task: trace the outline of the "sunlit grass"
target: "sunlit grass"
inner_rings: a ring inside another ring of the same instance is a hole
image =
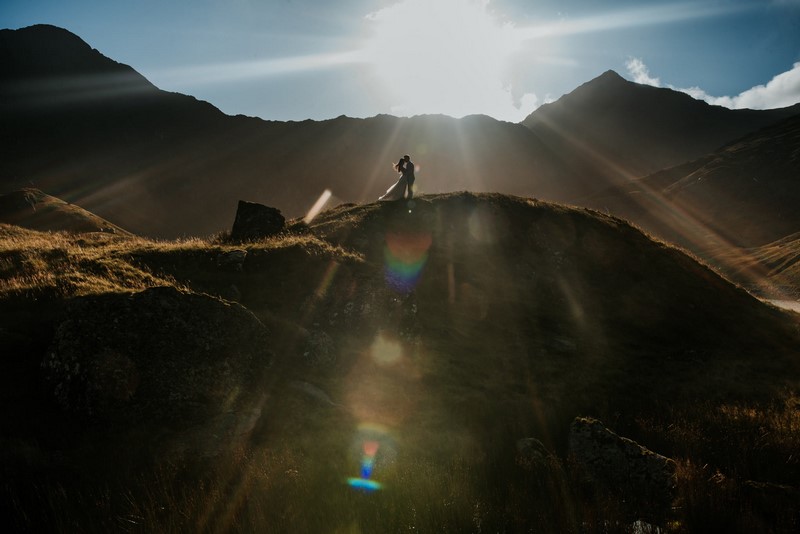
[[[355,260],[359,258],[312,236],[288,234],[246,244],[236,244],[214,237],[206,239],[194,238],[170,241],[162,241],[130,236],[118,236],[100,233],[86,234],[73,234],[61,232],[37,232],[7,225],[0,225],[0,295],[51,294],[61,297],[116,292],[133,292],[156,286],[168,285],[186,287],[184,282],[178,281],[171,272],[176,266],[189,267],[202,255],[210,264],[221,254],[233,250],[244,250],[255,253],[301,248],[306,255],[332,254]]]

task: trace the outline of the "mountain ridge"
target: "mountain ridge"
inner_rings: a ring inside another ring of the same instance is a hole
[[[565,151],[577,146],[579,158],[575,165],[579,172],[607,177],[604,186],[617,185],[702,156],[731,141],[767,125],[800,113],[800,103],[790,107],[771,110],[732,110],[697,100],[684,93],[666,88],[658,88],[627,81],[614,71],[609,70],[556,101],[542,106],[529,115],[522,123],[538,133],[547,145]],[[583,195],[599,191],[583,188]]]
[[[622,137],[591,135],[582,139],[569,137],[592,128],[574,124],[575,113],[557,118],[570,101],[611,117],[601,104],[616,98],[603,86],[618,86],[638,94],[665,94],[684,103],[689,96],[628,83],[611,70],[566,96],[533,112],[537,124],[507,123],[478,115],[457,119],[434,115],[401,118],[384,115],[363,119],[342,116],[324,121],[279,122],[244,116],[229,117],[207,102],[159,90],[138,92],[139,81],[114,78],[86,87],[64,87],[62,77],[48,88],[46,108],[18,107],[19,97],[1,99],[2,122],[7,126],[0,135],[11,156],[0,161],[0,184],[8,191],[34,186],[140,234],[167,237],[210,234],[226,227],[240,198],[275,206],[290,217],[302,216],[327,188],[333,193],[332,202],[367,202],[380,196],[396,178],[389,165],[402,154],[409,153],[418,165],[417,186],[421,192],[438,193],[456,190],[493,191],[573,203],[606,187],[636,179],[638,170],[668,163],[679,164],[696,151],[690,127],[676,128],[683,149],[662,151],[672,142],[662,134],[635,135],[636,144],[624,130]],[[115,71],[120,66],[74,36],[82,51]],[[0,89],[4,96],[14,95],[8,85],[21,77],[8,72]],[[41,26],[34,31],[60,39],[70,32]],[[751,113],[763,122],[794,109]],[[30,30],[3,30],[6,43]],[[2,50],[5,61],[19,51],[8,43]],[[731,141],[724,135],[714,134],[711,144]],[[600,103],[586,99],[586,93],[602,95]],[[16,62],[38,61],[37,57],[27,55]],[[97,90],[114,98],[94,99]],[[727,117],[742,116],[730,110],[721,111]],[[661,153],[645,166],[640,162]],[[587,142],[599,142],[587,152]],[[694,103],[707,111],[706,103]]]

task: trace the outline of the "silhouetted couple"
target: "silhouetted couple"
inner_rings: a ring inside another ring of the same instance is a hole
[[[410,155],[404,155],[397,163],[393,164],[393,168],[401,174],[398,181],[391,187],[387,191],[379,200],[401,200],[405,198],[409,199],[413,199],[413,186],[415,179],[414,168],[414,164],[410,159]],[[406,189],[409,191],[406,197]]]

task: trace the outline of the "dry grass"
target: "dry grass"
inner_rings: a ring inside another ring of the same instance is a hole
[[[721,406],[715,409],[699,410],[669,424],[665,435],[682,443],[686,453],[678,458],[678,493],[671,513],[659,527],[638,522],[625,505],[587,485],[571,461],[554,458],[539,464],[517,463],[512,455],[498,454],[496,442],[486,443],[468,455],[402,454],[375,470],[375,476],[384,488],[371,494],[348,487],[345,480],[359,471],[357,461],[348,451],[347,417],[326,411],[305,410],[303,424],[320,432],[273,439],[203,464],[165,466],[121,483],[111,480],[88,488],[79,484],[40,484],[21,492],[10,484],[0,488],[6,503],[20,511],[31,510],[30,501],[38,502],[39,515],[16,514],[17,527],[27,531],[44,525],[52,531],[191,532],[267,531],[272,532],[657,532],[796,532],[800,519],[790,500],[779,501],[730,474],[731,466],[703,463],[703,448],[727,452],[741,468],[760,447],[775,447],[796,455],[798,415],[790,410]],[[703,420],[715,421],[722,426],[700,437],[696,425]],[[739,451],[744,436],[757,441],[749,450]],[[741,434],[742,441],[732,443],[727,436]],[[750,432],[754,424],[763,430],[758,436]],[[282,408],[295,410],[300,406],[288,403]],[[768,428],[771,438],[762,437]]]
[[[55,530],[347,532],[602,532],[631,531],[634,518],[624,504],[585,485],[566,456],[568,424],[575,415],[594,415],[655,451],[675,457],[680,464],[679,495],[672,513],[660,526],[665,532],[723,531],[736,521],[753,531],[784,531],[797,527],[797,516],[766,510],[745,482],[800,485],[797,398],[759,404],[753,399],[772,398],[781,383],[793,381],[796,325],[671,248],[652,242],[620,220],[521,199],[470,194],[419,199],[413,220],[400,205],[343,206],[320,215],[308,229],[295,223],[292,233],[253,243],[230,243],[224,236],[171,242],[100,234],[77,236],[38,233],[0,226],[0,302],[32,306],[43,293],[56,302],[75,295],[136,291],[152,285],[175,285],[220,296],[234,284],[242,302],[272,330],[276,365],[270,370],[269,407],[245,448],[227,456],[137,473],[116,473],[117,466],[101,466],[69,483],[25,480],[0,488],[23,530],[43,525]],[[344,482],[359,469],[350,452],[356,426],[374,421],[391,428],[398,456],[375,473],[385,489],[368,495],[354,490]],[[399,296],[385,286],[384,263],[386,236],[400,229],[431,234],[424,274],[411,294]],[[539,438],[560,457],[538,467],[517,465],[514,444],[522,436]],[[326,333],[335,349],[335,358],[326,364],[311,364],[302,357],[310,331]],[[321,407],[285,386],[294,379],[315,384],[348,409]],[[226,267],[218,260],[235,249],[248,253],[241,270]],[[402,352],[401,364],[388,365],[374,356],[390,347]],[[476,212],[483,228],[496,228],[496,235],[476,234],[468,222]]]
[[[194,238],[171,241],[160,241],[137,237],[99,233],[75,234],[60,232],[39,232],[8,225],[0,225],[0,298],[16,295],[52,295],[60,298],[113,292],[136,292],[150,287],[169,285],[186,287],[186,283],[177,280],[169,271],[177,271],[176,266],[190,268],[198,255],[212,262],[221,254],[237,249],[257,254],[300,248],[308,255],[335,255],[347,260],[359,261],[359,257],[309,235],[284,235],[246,244],[232,244],[213,238],[206,239]]]

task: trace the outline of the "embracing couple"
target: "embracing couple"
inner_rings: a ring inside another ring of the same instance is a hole
[[[406,187],[408,191],[407,199],[413,199],[413,186],[415,179],[414,168],[414,164],[410,159],[410,155],[404,155],[397,163],[393,164],[393,168],[401,174],[398,181],[391,187],[387,191],[379,200],[401,200],[406,198]]]

